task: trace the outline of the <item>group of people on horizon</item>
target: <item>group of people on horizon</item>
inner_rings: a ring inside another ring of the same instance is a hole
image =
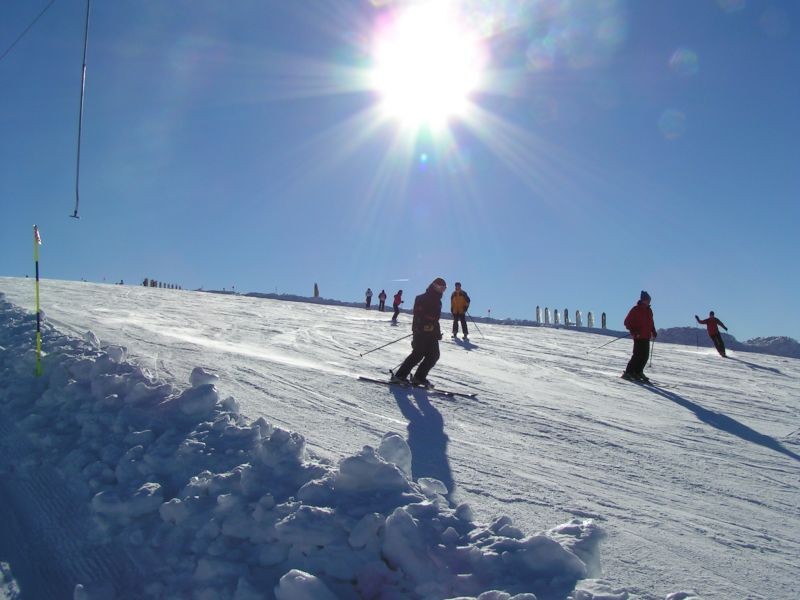
[[[381,290],[378,296],[379,303],[378,310],[382,312],[385,310],[385,303],[387,296],[385,290]],[[365,296],[365,305],[366,309],[370,309],[373,293],[370,287],[366,289]]]
[[[391,320],[393,324],[397,324],[397,318],[400,311],[400,306],[403,302],[402,297],[403,290],[401,289],[394,295],[393,304],[394,313]],[[387,295],[383,288],[378,295],[378,310],[384,313]],[[366,289],[365,296],[365,307],[368,311],[371,306],[373,293],[370,287]]]
[[[424,292],[415,298],[413,311],[411,352],[396,371],[391,373],[391,382],[396,383],[410,383],[417,386],[432,387],[426,376],[440,359],[439,342],[442,338],[440,323],[442,300],[447,284],[443,278],[437,276]],[[624,379],[646,383],[650,381],[644,372],[650,355],[650,344],[657,336],[651,304],[651,295],[642,289],[638,302],[630,310],[623,321],[633,340],[633,349],[631,357],[622,375]],[[471,300],[459,281],[455,283],[455,290],[451,295],[451,313],[453,317],[452,337],[457,339],[460,323],[463,331],[463,340],[468,340],[466,314]],[[708,333],[720,355],[727,357],[719,326],[727,331],[727,327],[710,311],[708,319],[701,319],[695,314],[696,321],[707,326]],[[394,297],[395,313],[392,320],[395,324],[402,298],[402,289]],[[368,289],[367,308],[372,294]],[[408,381],[413,368],[417,369]]]

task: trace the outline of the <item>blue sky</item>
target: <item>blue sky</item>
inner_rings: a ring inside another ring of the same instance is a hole
[[[77,132],[85,2],[57,0],[0,62],[0,203],[0,275],[32,275],[31,225],[37,223],[42,231],[41,270],[44,277],[139,283],[145,276],[191,288],[310,294],[316,281],[324,297],[357,301],[367,287],[417,294],[436,276],[461,282],[472,297],[472,314],[533,319],[536,306],[607,313],[610,327],[617,328],[643,288],[651,292],[657,327],[691,325],[713,308],[739,340],[768,335],[800,336],[796,230],[800,211],[800,6],[791,1],[709,0],[571,2],[567,0],[459,3],[460,23],[480,35],[485,61],[481,86],[470,95],[471,112],[451,119],[444,130],[412,129],[380,111],[381,94],[367,84],[381,30],[407,7],[391,0],[354,2],[202,1],[92,3],[82,141],[79,220],[68,218],[74,211]],[[13,0],[0,6],[0,52],[7,49],[48,3]]]

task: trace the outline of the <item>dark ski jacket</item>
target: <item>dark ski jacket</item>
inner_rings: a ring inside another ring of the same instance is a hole
[[[456,290],[451,294],[451,314],[456,315],[465,314],[470,305],[470,299],[467,293],[462,289]]]
[[[441,300],[442,296],[431,284],[424,293],[416,296],[413,311],[412,332],[415,337],[419,335],[427,337],[430,336],[436,339],[441,339],[441,332],[439,322],[442,304]]]
[[[634,340],[643,339],[648,340],[657,336],[651,307],[644,302],[640,300],[629,312],[624,321],[625,328],[629,330]]]
[[[709,336],[715,336],[719,334],[718,326],[721,327],[727,331],[727,327],[716,317],[710,317],[706,319],[699,319],[696,315],[696,320],[701,324],[705,324],[707,327],[707,331]]]

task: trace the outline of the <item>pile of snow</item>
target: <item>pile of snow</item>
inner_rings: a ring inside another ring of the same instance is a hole
[[[484,600],[562,599],[629,598],[596,581],[577,582],[587,576],[587,564],[596,554],[602,531],[589,520],[575,520],[546,532],[527,535],[504,516],[487,525],[475,523],[468,505],[450,506],[444,483],[434,479],[410,480],[411,453],[404,438],[392,432],[335,465],[310,454],[302,436],[259,419],[249,423],[233,397],[219,398],[215,374],[196,368],[185,390],[152,378],[127,361],[124,347],[101,347],[91,331],[81,340],[62,335],[44,319],[44,376],[34,377],[35,317],[11,305],[0,295],[0,495],[9,498],[18,511],[31,510],[31,522],[78,507],[78,525],[98,560],[62,568],[64,582],[75,587],[75,598],[111,597],[275,598],[430,598],[479,597]],[[55,537],[48,549],[54,561],[71,561],[70,545],[78,542]],[[14,589],[8,567],[1,570],[6,589]]]

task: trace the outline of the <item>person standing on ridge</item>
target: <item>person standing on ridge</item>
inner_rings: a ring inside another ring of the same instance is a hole
[[[413,310],[412,333],[412,351],[397,370],[392,375],[390,381],[394,383],[407,383],[411,369],[419,364],[411,381],[414,386],[432,387],[427,378],[429,372],[437,362],[440,356],[439,341],[442,337],[439,321],[441,314],[442,296],[447,287],[444,279],[439,277],[430,284],[424,293],[416,296]]]
[[[401,288],[394,296],[393,301],[393,305],[394,313],[392,319],[391,318],[392,323],[397,324],[397,318],[399,314],[400,310],[400,306],[403,302],[402,297],[403,290]]]
[[[470,299],[466,291],[462,289],[460,282],[455,282],[455,290],[451,295],[451,313],[453,317],[452,338],[458,338],[459,321],[463,329],[463,339],[468,342],[468,331],[466,317],[466,313],[469,307]]]
[[[727,357],[726,351],[722,337],[718,327],[721,327],[727,331],[727,327],[716,317],[714,311],[709,311],[709,318],[701,320],[696,314],[695,318],[698,323],[706,325],[708,334],[713,342],[718,353],[723,357]]]
[[[629,312],[624,321],[624,325],[633,338],[633,353],[621,378],[649,383],[643,371],[648,361],[650,350],[650,340],[657,337],[651,306],[651,296],[645,291],[641,291],[640,299],[637,303]]]
[[[371,301],[373,293],[371,289],[372,288],[367,288],[366,292],[365,293],[366,298],[365,302],[366,304],[366,309],[369,309],[371,305]]]
[[[385,309],[385,301],[387,297],[385,290],[381,290],[380,294],[378,295],[379,303],[379,311],[383,312]]]

